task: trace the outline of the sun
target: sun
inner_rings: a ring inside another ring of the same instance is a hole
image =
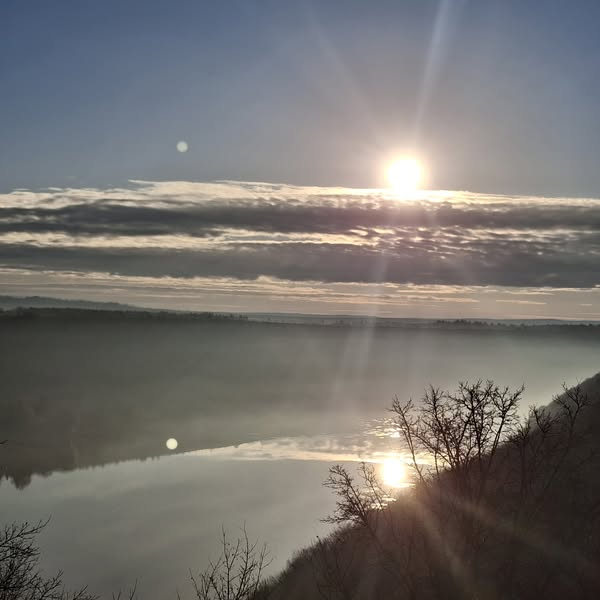
[[[417,159],[410,157],[402,157],[392,162],[387,169],[387,180],[392,189],[401,192],[412,192],[417,190],[422,183],[423,179],[423,168],[421,164]]]
[[[394,458],[387,458],[381,464],[381,476],[384,484],[389,487],[398,488],[406,486],[406,473],[404,463],[398,459]]]

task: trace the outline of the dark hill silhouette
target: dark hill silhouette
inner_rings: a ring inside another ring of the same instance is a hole
[[[600,461],[600,373],[561,394],[546,408],[531,412],[530,419],[514,429],[500,446],[484,492],[478,486],[489,459],[469,461],[422,483],[417,481],[414,488],[380,510],[368,510],[362,518],[359,509],[373,499],[373,482],[368,471],[362,487],[366,500],[361,500],[361,486],[343,479],[344,468],[332,473],[342,502],[342,520],[348,523],[329,537],[298,553],[281,575],[265,586],[263,598],[292,600],[296,599],[459,598],[505,599],[512,598],[600,598]]]
[[[144,310],[128,304],[113,302],[105,302],[91,301],[76,299],[68,299],[39,296],[14,296],[0,295],[0,309],[9,310],[20,308],[66,308],[96,310]]]

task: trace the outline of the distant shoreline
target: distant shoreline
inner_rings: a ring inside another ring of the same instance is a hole
[[[195,312],[173,311],[135,308],[73,307],[42,307],[19,306],[7,308],[0,308],[0,321],[16,321],[38,319],[66,319],[76,321],[114,321],[118,320],[133,322],[147,321],[182,322],[238,323],[293,326],[314,326],[332,328],[359,329],[444,330],[459,330],[476,331],[487,330],[500,331],[535,330],[540,331],[591,330],[595,331],[600,330],[600,321],[582,321],[551,319],[498,320],[494,319],[449,319],[403,318],[332,315],[309,315],[276,313],[272,314],[264,313]]]

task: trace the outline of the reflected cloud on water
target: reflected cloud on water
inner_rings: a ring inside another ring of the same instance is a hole
[[[215,448],[185,452],[182,456],[226,460],[277,461],[289,460],[302,461],[320,461],[330,463],[348,463],[361,462],[377,464],[380,478],[384,486],[391,488],[402,488],[407,487],[408,470],[412,460],[410,453],[403,448],[399,439],[400,435],[388,419],[370,421],[364,430],[351,433],[332,435],[283,437]],[[421,455],[418,460],[427,462],[427,457]]]

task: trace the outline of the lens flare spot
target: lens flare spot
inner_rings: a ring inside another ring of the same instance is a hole
[[[170,450],[175,450],[178,446],[178,441],[174,438],[168,438],[166,442],[166,447]]]
[[[177,151],[181,153],[185,153],[188,151],[189,147],[187,142],[183,140],[179,140],[176,145]]]

